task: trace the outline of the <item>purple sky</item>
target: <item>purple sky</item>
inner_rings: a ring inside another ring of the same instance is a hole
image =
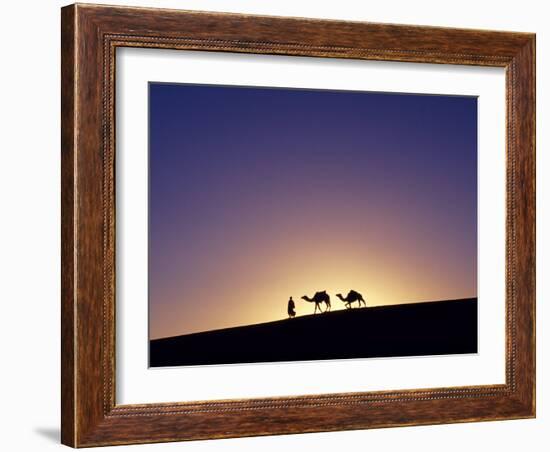
[[[467,97],[336,91],[150,83],[150,215],[149,248],[150,338],[155,338],[285,318],[287,297],[294,296],[299,316],[314,309],[299,297],[320,290],[345,293],[352,288],[365,294],[371,305],[477,296],[477,98]],[[335,297],[332,306],[343,308]]]

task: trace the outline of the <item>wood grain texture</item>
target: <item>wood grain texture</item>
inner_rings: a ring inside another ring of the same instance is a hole
[[[75,248],[74,233],[74,170],[73,165],[75,154],[75,108],[74,104],[75,96],[74,84],[75,80],[75,65],[74,52],[75,46],[74,33],[74,8],[62,9],[62,20],[61,39],[62,43],[61,58],[61,69],[62,73],[61,90],[62,94],[61,103],[62,118],[61,147],[61,242],[62,271],[61,276],[61,301],[62,305],[61,314],[61,354],[62,358],[61,373],[61,387],[62,391],[61,410],[63,417],[61,439],[64,444],[75,444],[75,428],[74,430],[76,388],[74,384],[75,368],[74,340],[75,334],[75,325],[74,318],[77,311],[73,305],[75,300],[74,291],[74,252]]]
[[[62,9],[62,442],[73,447],[292,433],[534,417],[535,413],[535,38],[533,34],[255,16],[76,4]],[[135,405],[115,405],[115,198],[114,83],[116,48],[125,46],[269,54],[505,67],[506,71],[507,137],[506,151],[507,179],[506,256],[506,384],[502,385],[256,399]]]

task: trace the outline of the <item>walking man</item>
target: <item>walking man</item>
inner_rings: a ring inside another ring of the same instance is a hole
[[[294,318],[296,314],[295,309],[295,304],[291,296],[288,302],[287,310],[289,318]]]

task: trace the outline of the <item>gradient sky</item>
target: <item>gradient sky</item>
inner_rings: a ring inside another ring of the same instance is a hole
[[[354,289],[364,294],[368,306],[477,296],[477,99],[473,97],[151,83],[149,88],[150,128],[149,329],[150,339],[286,318],[286,303],[291,294],[296,302],[297,315],[312,314],[314,305],[299,298],[326,289],[332,296],[333,310],[345,307],[333,294]]]

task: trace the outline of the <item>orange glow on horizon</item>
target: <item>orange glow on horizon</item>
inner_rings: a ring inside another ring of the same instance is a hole
[[[447,266],[439,266],[427,244],[417,243],[413,247],[403,236],[400,243],[392,237],[391,245],[386,246],[382,241],[370,241],[369,252],[364,253],[364,245],[356,242],[356,234],[346,234],[343,230],[339,240],[327,240],[323,232],[310,234],[305,244],[301,234],[291,238],[283,234],[277,239],[263,241],[261,236],[240,245],[238,256],[228,265],[205,266],[206,270],[202,277],[206,281],[198,293],[188,293],[184,287],[175,286],[163,293],[172,309],[162,320],[162,331],[151,331],[151,339],[284,319],[287,317],[286,306],[290,295],[295,300],[297,316],[313,314],[315,304],[300,299],[304,295],[312,297],[316,291],[326,290],[331,298],[332,311],[345,309],[345,304],[335,296],[339,292],[345,297],[351,288],[362,294],[368,306],[373,306],[476,297],[476,268],[474,264],[469,272],[470,286],[465,290],[463,285],[464,275],[450,273]],[[367,235],[388,234],[388,228],[373,223]],[[428,234],[426,241],[432,240]]]
[[[149,85],[149,335],[151,339],[278,320],[287,318],[287,301],[292,295],[298,316],[314,313],[314,305],[300,298],[325,289],[330,295],[333,310],[346,309],[336,295],[353,289],[363,294],[368,306],[477,297],[477,97],[455,96],[205,85],[154,83]]]

